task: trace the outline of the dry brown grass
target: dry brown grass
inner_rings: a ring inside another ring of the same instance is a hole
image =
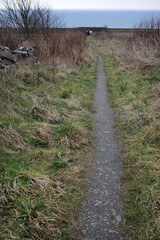
[[[148,39],[138,36],[130,38],[125,37],[123,38],[116,37],[112,39],[105,34],[106,38],[98,39],[96,42],[98,48],[104,56],[106,71],[108,78],[108,87],[111,99],[114,105],[117,118],[117,128],[123,150],[123,181],[125,188],[125,196],[124,200],[125,206],[126,221],[128,230],[132,235],[134,239],[142,239],[147,240],[159,238],[159,214],[160,210],[159,199],[159,170],[160,154],[159,150],[160,142],[160,100],[159,102],[160,92],[159,84],[160,76],[160,65],[159,44],[155,44],[157,40],[155,37],[155,43],[148,34]]]
[[[112,56],[112,57],[116,58],[119,63],[119,72],[122,72],[125,67],[125,71],[127,71],[126,65],[127,61],[130,65],[134,63],[134,70],[135,72],[140,69],[149,69],[153,67],[158,64],[159,64],[159,52],[158,48],[154,45],[151,45],[148,49],[148,46],[144,45],[144,44],[143,40],[131,40],[131,41],[126,38],[122,40],[116,39],[118,38],[112,39],[108,38],[109,43],[107,49],[106,47],[104,51],[106,51],[108,55]]]
[[[21,44],[21,43],[23,40],[19,34],[18,33],[18,32],[11,30],[13,29],[7,28],[1,28],[0,31],[0,45],[4,46],[8,46],[11,50],[14,50],[18,48],[19,44]]]
[[[123,65],[126,70],[126,63],[133,64],[135,71],[142,69],[150,69],[156,65],[158,65],[160,61],[160,53],[159,55],[160,47],[160,19],[157,15],[157,19],[153,16],[151,20],[147,21],[141,22],[138,27],[131,32],[124,32],[118,31],[114,33],[110,32],[102,32],[99,34],[92,35],[96,38],[105,43],[106,39],[110,42],[105,50],[107,54],[116,58],[119,63],[119,68],[121,65],[120,72],[123,71]]]
[[[3,141],[3,145],[5,145],[6,149],[9,148],[13,149],[12,150],[12,154],[14,151],[16,154],[20,152],[21,151],[27,150],[26,149],[27,145],[22,137],[14,128],[13,130],[11,126],[10,128],[0,129],[0,133],[1,141]]]
[[[29,40],[24,40],[23,37],[14,30],[5,28],[1,29],[0,40],[0,45],[7,46],[12,50],[16,49],[21,46],[32,47],[36,48],[36,53],[39,61],[43,62],[43,64],[50,64],[54,69],[59,65],[64,68],[70,66],[77,64],[83,64],[83,58],[87,45],[87,40],[86,42],[87,37],[85,33],[81,31],[64,31],[66,32],[55,30],[51,30],[47,35],[40,31],[31,35]],[[25,79],[27,80],[27,75]]]
[[[61,223],[57,221],[58,215],[56,214],[58,207],[56,200],[60,198],[65,195],[65,184],[57,180],[56,182],[44,175],[33,175],[29,173],[25,173],[21,172],[15,179],[11,188],[9,185],[8,187],[4,186],[0,189],[1,195],[0,202],[3,206],[5,203],[5,208],[12,208],[8,213],[10,217],[10,225],[12,225],[14,221],[18,222],[19,230],[20,232],[24,232],[25,235],[29,237],[31,231],[33,231],[32,239],[40,238],[38,237],[41,236],[45,239],[59,238],[62,235],[58,229],[58,225]],[[8,237],[19,239],[9,230],[7,226],[3,234],[3,238]],[[45,209],[50,209],[48,208],[52,209],[52,213],[48,217]],[[27,183],[24,185],[21,183],[25,181]],[[18,233],[15,228],[14,234]],[[3,216],[7,217],[5,211]],[[2,222],[2,228],[5,222],[6,221]],[[30,199],[24,196],[30,196]],[[2,217],[3,213],[4,212],[0,212]],[[36,232],[39,233],[37,236]],[[54,199],[52,198],[54,194]],[[64,214],[61,212],[62,216]],[[14,217],[12,220],[12,216]]]
[[[82,60],[83,55],[87,45],[85,33],[79,31],[75,32],[67,31],[69,32],[55,32],[51,33],[49,37],[46,40],[44,36],[40,34],[40,35],[35,36],[34,42],[36,47],[37,53],[38,58],[43,61],[45,59],[50,59],[51,63],[56,64],[73,65],[81,62]]]
[[[60,58],[51,55],[44,61],[34,62],[25,66],[25,64],[15,71],[2,78],[0,88],[0,103],[1,107],[0,116],[0,193],[0,216],[2,219],[0,226],[0,234],[3,239],[43,239],[47,240],[58,239],[69,239],[75,231],[75,222],[76,212],[81,203],[82,193],[81,191],[84,179],[84,171],[83,167],[89,157],[88,152],[91,136],[91,120],[92,110],[91,108],[94,88],[95,74],[95,59],[92,54],[91,60],[87,54],[87,59],[82,59],[85,50],[79,42],[81,50],[70,51],[64,60],[62,55],[68,52],[64,49],[60,54]],[[67,45],[69,49],[69,39],[76,40],[79,35],[75,32],[75,36],[68,37]],[[55,66],[55,58],[62,61],[61,66]],[[77,43],[71,42],[73,49],[77,47]],[[40,81],[38,86],[37,78]]]

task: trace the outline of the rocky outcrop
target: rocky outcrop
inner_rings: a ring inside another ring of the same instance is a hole
[[[35,50],[34,48],[21,47],[17,50],[15,50],[11,51],[8,47],[4,46],[0,46],[0,72],[6,72],[17,63],[23,60],[30,58],[34,58],[36,57]]]

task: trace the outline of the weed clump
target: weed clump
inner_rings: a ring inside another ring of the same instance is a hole
[[[57,152],[55,156],[52,160],[52,165],[51,166],[53,170],[59,170],[67,167],[67,163],[60,160],[62,159],[60,157]]]
[[[38,107],[39,106],[34,106],[31,110],[30,112],[31,116],[33,119],[42,121],[43,120],[43,116],[45,113],[43,109]]]

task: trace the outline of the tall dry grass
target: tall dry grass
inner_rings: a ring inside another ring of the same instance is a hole
[[[154,48],[160,48],[160,16],[158,16],[152,15],[151,19],[149,20],[142,20],[138,26],[139,27],[135,28],[134,36],[135,40],[143,40],[143,42],[148,48],[153,45],[156,47]]]
[[[111,43],[107,49],[108,54],[115,57],[122,66],[123,66],[124,62],[122,59],[127,61],[125,62],[133,63],[135,71],[139,69],[151,68],[160,63],[160,17],[154,17],[154,16],[148,21],[142,21],[137,28],[133,29],[133,31],[131,32],[124,32],[118,31],[113,33],[111,32],[103,32],[99,34],[94,34],[93,37],[98,40],[105,41],[106,41],[107,38]]]
[[[9,47],[12,51],[13,50],[17,49],[20,44],[21,44],[23,40],[21,36],[18,33],[18,32],[12,29],[8,28],[0,28],[0,45]]]
[[[87,37],[85,33],[81,31],[70,31],[72,30],[66,31],[51,30],[48,32],[43,32],[39,31],[30,36],[30,40],[24,40],[23,35],[12,29],[4,28],[0,30],[0,45],[9,47],[11,50],[16,49],[21,46],[34,47],[36,50],[37,56],[39,61],[50,63],[56,62],[57,64],[70,65],[81,64],[82,60],[87,44]]]
[[[86,34],[80,31],[75,32],[73,31],[60,32],[56,31],[58,32],[51,32],[49,36],[49,37],[46,38],[46,36],[42,34],[36,34],[33,41],[36,47],[37,53],[38,58],[43,61],[45,59],[55,60],[59,60],[61,62],[68,64],[76,64],[81,62],[82,61],[82,57],[87,45],[87,39]]]

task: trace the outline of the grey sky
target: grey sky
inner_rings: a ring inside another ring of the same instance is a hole
[[[111,9],[118,10],[123,9],[138,10],[136,9],[143,10],[160,10],[160,0],[77,0],[79,1],[73,0],[41,0],[42,2],[46,4],[46,3],[50,5],[49,6],[55,9],[96,9],[94,10],[103,9]]]
[[[101,9],[106,10],[160,10],[160,0],[76,0],[38,0],[38,2],[48,6],[54,9],[92,9],[97,10]],[[0,0],[0,4],[2,8],[2,4],[3,0]]]

